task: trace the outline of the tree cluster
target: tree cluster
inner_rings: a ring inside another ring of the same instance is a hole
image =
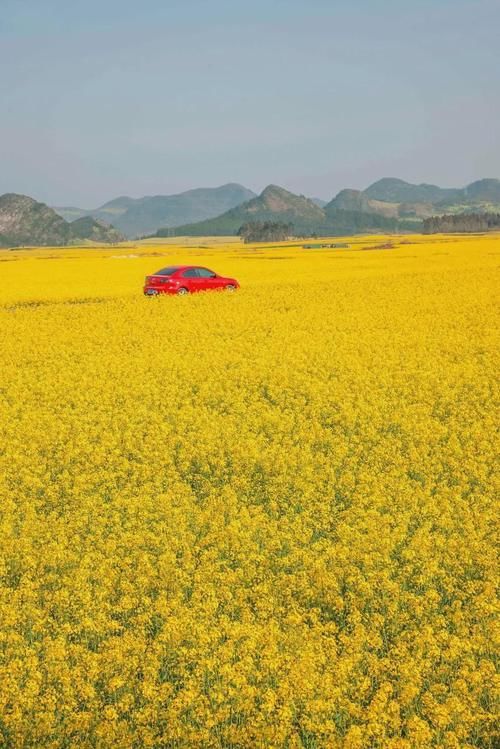
[[[423,225],[423,232],[426,234],[439,233],[455,233],[482,232],[500,229],[500,214],[476,213],[436,216],[424,220]]]
[[[292,233],[293,225],[289,223],[284,223],[267,221],[261,222],[248,222],[242,225],[238,231],[237,234],[243,238],[245,243],[256,242],[264,242],[285,241]]]

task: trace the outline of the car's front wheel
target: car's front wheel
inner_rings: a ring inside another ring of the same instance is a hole
[[[226,291],[232,292],[236,291],[236,286],[233,284],[229,284],[225,287]]]
[[[177,291],[177,295],[185,295],[189,293],[188,289],[184,287],[180,287]]]

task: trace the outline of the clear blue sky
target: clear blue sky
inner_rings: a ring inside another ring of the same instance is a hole
[[[304,194],[330,198],[342,187],[363,188],[382,175],[459,186],[483,176],[500,177],[500,0],[307,0],[136,0],[0,0],[0,192],[19,191],[53,204],[93,207],[117,195],[159,194],[237,181],[259,191],[270,181]]]

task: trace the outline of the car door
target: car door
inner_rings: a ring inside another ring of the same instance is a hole
[[[181,277],[181,285],[188,289],[190,292],[194,292],[200,290],[200,279],[197,272],[197,268],[187,268],[182,272]]]
[[[220,284],[218,282],[219,280],[216,274],[212,271],[208,269],[200,266],[197,270],[200,282],[200,289],[207,290],[218,288]]]

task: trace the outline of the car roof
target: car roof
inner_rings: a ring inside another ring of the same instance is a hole
[[[170,266],[164,266],[174,268],[177,270],[175,271],[195,268],[204,267],[206,266],[196,265],[174,265]]]
[[[172,269],[170,275],[176,274],[179,272],[184,271],[189,269],[202,268],[208,270],[213,273],[208,267],[200,265],[173,265],[169,266],[164,266],[154,273],[159,274],[163,270],[168,269],[166,268]]]
[[[206,268],[207,270],[211,270],[205,265],[170,265],[169,268],[175,268],[175,272],[177,273],[177,271],[182,270],[188,270],[191,268]]]

